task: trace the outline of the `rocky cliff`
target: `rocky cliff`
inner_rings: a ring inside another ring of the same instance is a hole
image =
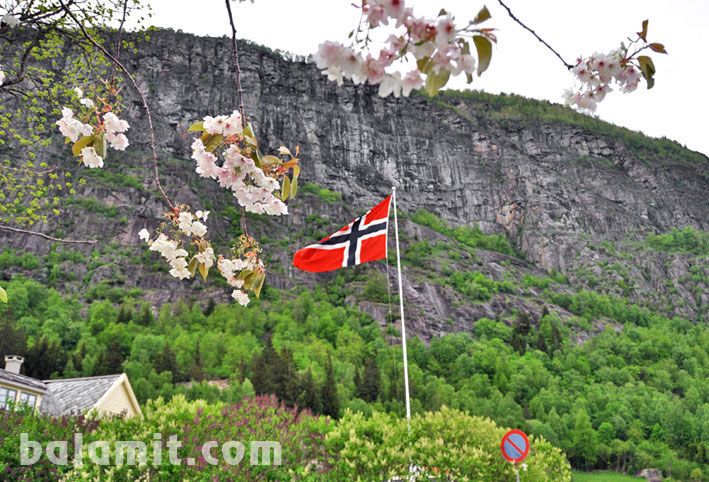
[[[243,42],[241,62],[247,109],[265,151],[282,145],[301,145],[304,181],[342,195],[326,200],[312,189],[291,205],[287,219],[250,219],[265,239],[273,263],[268,282],[282,288],[327,281],[331,275],[312,276],[294,272],[287,263],[295,247],[339,226],[386,195],[393,184],[399,187],[399,206],[406,218],[422,208],[441,217],[450,226],[472,226],[510,238],[518,257],[481,249],[469,250],[456,239],[404,218],[405,247],[425,241],[435,248],[426,262],[405,264],[406,290],[416,333],[426,337],[453,330],[468,330],[478,317],[506,317],[523,309],[537,316],[546,304],[534,287],[496,294],[490,301],[470,302],[442,280],[453,272],[478,270],[492,279],[518,281],[526,275],[541,277],[552,271],[565,275],[564,289],[589,288],[618,295],[673,315],[706,320],[708,302],[706,255],[653,250],[643,242],[648,235],[688,226],[704,231],[709,229],[709,159],[669,141],[653,139],[571,112],[560,106],[509,96],[493,96],[477,93],[449,93],[438,98],[380,99],[371,87],[331,84],[308,61],[286,57]],[[136,74],[154,110],[166,189],[180,202],[215,210],[212,231],[228,236],[237,230],[235,200],[213,183],[196,178],[189,156],[189,125],[205,115],[231,112],[236,106],[228,40],[160,30],[124,60]],[[177,282],[158,269],[158,262],[138,248],[137,232],[144,226],[156,225],[163,209],[147,183],[126,182],[147,176],[145,119],[136,99],[126,92],[133,154],[112,157],[104,174],[82,172],[89,181],[78,194],[95,200],[106,209],[92,209],[84,202],[64,207],[72,214],[60,225],[56,222],[36,228],[78,237],[95,237],[106,242],[91,256],[91,248],[81,248],[85,262],[61,261],[60,270],[72,274],[59,279],[69,289],[85,292],[101,283],[141,289],[156,304],[182,297],[226,296],[224,287]],[[1,245],[47,254],[50,246],[41,239],[3,234]],[[354,295],[350,299],[384,322],[386,305]],[[67,166],[73,162],[67,149],[54,151]],[[3,274],[7,277],[23,268],[14,268]]]

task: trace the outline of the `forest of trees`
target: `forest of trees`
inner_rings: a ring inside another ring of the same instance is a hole
[[[551,310],[536,319],[528,313],[517,313],[513,324],[491,319],[478,319],[473,333],[452,334],[432,340],[428,346],[417,339],[410,340],[409,355],[413,413],[434,410],[447,406],[492,419],[502,426],[519,427],[545,438],[565,451],[573,466],[580,469],[605,468],[628,472],[653,466],[682,481],[707,473],[707,428],[709,424],[709,383],[707,378],[709,335],[704,327],[679,318],[668,319],[622,300],[590,292],[569,294],[547,293],[556,303],[577,315],[576,325],[602,318],[612,321],[603,332],[580,344],[572,327]],[[164,305],[156,318],[147,306],[127,295],[120,301],[96,300],[88,306],[31,280],[17,277],[6,285],[11,303],[0,307],[0,352],[26,355],[25,374],[39,378],[85,376],[126,371],[140,401],[184,394],[189,400],[236,401],[253,394],[273,394],[286,403],[338,418],[348,409],[368,415],[375,411],[403,415],[403,388],[400,346],[386,342],[386,333],[396,333],[392,326],[385,331],[369,316],[343,302],[347,292],[346,274],[340,274],[324,287],[291,291],[265,290],[262,300],[246,308],[231,304],[203,303]],[[205,381],[228,377],[229,388],[221,390]]]

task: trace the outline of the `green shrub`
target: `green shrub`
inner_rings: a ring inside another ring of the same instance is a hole
[[[709,255],[709,233],[695,229],[691,227],[686,227],[681,229],[676,228],[667,233],[656,235],[652,234],[647,236],[645,240],[646,245],[658,251],[685,253],[689,253],[701,256],[705,256]]]
[[[38,269],[39,265],[39,261],[37,257],[31,253],[20,253],[11,249],[5,249],[0,255],[0,270],[4,271],[12,267],[17,267],[28,270]]]
[[[307,182],[300,189],[300,193],[307,193],[312,194],[316,196],[321,200],[328,204],[332,204],[338,202],[342,200],[342,194],[338,192],[330,190],[326,188],[311,182]]]
[[[516,252],[506,237],[498,234],[486,234],[478,227],[473,227],[463,226],[455,228],[451,228],[440,218],[434,214],[425,210],[421,209],[415,212],[410,218],[416,223],[430,228],[435,231],[445,235],[454,239],[466,246],[474,248],[480,248],[508,255],[515,256]]]
[[[478,272],[456,272],[449,278],[453,287],[458,291],[474,301],[486,301],[492,298],[493,295],[499,292],[512,293],[515,289],[513,284],[509,281],[497,282]]]
[[[96,198],[88,197],[75,197],[68,200],[67,204],[80,206],[87,211],[102,215],[103,216],[110,219],[117,217],[120,211],[117,207],[107,206]]]
[[[406,479],[411,465],[415,466],[418,474],[417,480],[424,480],[428,477],[443,480],[486,482],[497,482],[503,480],[514,480],[513,467],[501,457],[499,445],[505,430],[488,419],[469,415],[443,406],[440,411],[417,414],[412,418],[410,431],[405,418],[377,412],[368,417],[347,410],[344,416],[326,437],[326,447],[332,458],[331,480],[386,480],[396,477]],[[524,482],[567,482],[571,480],[570,466],[563,453],[542,438],[531,437],[531,454],[525,462],[527,469],[524,473]]]
[[[368,277],[362,293],[363,299],[370,301],[381,303],[385,303],[389,301],[390,293],[388,286],[388,281],[383,273],[376,272],[371,272]]]

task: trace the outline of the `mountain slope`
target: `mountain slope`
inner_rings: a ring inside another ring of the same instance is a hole
[[[659,251],[646,242],[646,236],[690,225],[700,235],[709,228],[709,159],[667,140],[656,140],[579,115],[555,105],[508,96],[492,96],[475,93],[450,93],[440,98],[380,99],[370,87],[330,84],[311,63],[288,59],[255,45],[241,45],[247,108],[265,150],[299,143],[303,152],[304,180],[314,186],[290,207],[291,215],[283,219],[251,219],[254,230],[263,237],[273,265],[267,282],[280,288],[329,280],[328,275],[314,277],[293,271],[288,262],[295,248],[335,229],[385,196],[391,185],[399,185],[401,211],[410,217],[422,209],[440,216],[450,227],[474,227],[510,238],[516,257],[461,244],[452,233],[442,234],[410,219],[403,223],[406,247],[432,248],[420,263],[405,267],[405,288],[415,332],[427,338],[449,331],[468,330],[480,316],[512,317],[521,310],[537,316],[549,301],[538,289],[520,282],[525,275],[543,278],[546,271],[559,271],[573,286],[559,288],[572,291],[586,287],[617,295],[672,315],[705,321],[708,307],[706,248],[691,252],[680,249]],[[226,298],[228,292],[219,285],[208,286],[169,279],[157,259],[140,248],[137,233],[141,228],[158,224],[163,210],[149,185],[144,120],[137,101],[126,91],[127,116],[131,123],[132,153],[111,156],[104,172],[76,171],[88,181],[74,199],[65,199],[65,216],[38,229],[75,237],[95,237],[102,241],[97,251],[79,247],[84,263],[43,261],[47,268],[32,275],[47,279],[57,270],[55,282],[85,294],[97,289],[138,288],[156,305],[186,296]],[[223,242],[240,229],[234,200],[213,183],[196,177],[190,159],[187,126],[204,115],[230,112],[236,104],[225,38],[206,38],[160,30],[126,57],[126,62],[149,92],[163,160],[161,167],[165,186],[177,201],[214,212],[211,230]],[[461,271],[479,271],[498,282],[516,281],[511,293],[495,292],[490,299],[468,299],[451,285],[450,274]],[[41,239],[1,234],[3,246],[46,253],[49,246]],[[50,156],[67,167],[73,164],[67,149],[57,143]],[[360,305],[383,322],[382,307],[365,301]],[[318,186],[339,194],[328,201],[321,199]],[[11,145],[2,148],[4,154],[19,152]]]

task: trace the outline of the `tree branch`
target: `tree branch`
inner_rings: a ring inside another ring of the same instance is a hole
[[[68,15],[78,26],[85,38],[107,57],[111,61],[124,73],[141,99],[143,107],[147,118],[150,136],[150,144],[152,152],[154,179],[156,185],[163,198],[171,209],[174,209],[174,205],[164,190],[159,178],[158,165],[158,159],[152,115],[145,96],[133,76],[123,64],[104,47],[95,40],[88,32],[84,26],[71,11],[64,2],[64,0],[58,0]]]
[[[536,33],[536,32],[526,25],[513,14],[511,10],[502,0],[498,0],[498,2],[501,6],[505,8],[511,18],[517,23],[529,32],[553,53],[555,54],[558,59],[562,62],[567,69],[571,70],[574,66],[565,61],[563,57],[553,48]]]
[[[66,239],[54,237],[46,234],[34,231],[17,228],[12,227],[4,225],[0,225],[0,230],[8,231],[16,233],[37,236],[51,241],[72,244],[96,244],[98,240],[86,240]]]
[[[232,59],[234,64],[235,74],[235,82],[237,93],[239,109],[241,116],[242,127],[246,127],[246,120],[244,103],[243,98],[243,90],[241,82],[241,74],[236,36],[236,29],[230,3],[230,0],[225,0],[227,10],[232,34]],[[240,226],[243,233],[248,236],[248,229],[246,219],[246,212],[244,207],[242,207],[240,219]]]
[[[241,83],[241,73],[238,54],[238,50],[236,38],[236,29],[230,4],[230,0],[225,0],[227,10],[232,33],[232,55],[235,71],[235,81],[238,97],[239,108],[242,122],[242,126],[246,127],[246,121],[244,104],[243,99],[243,91]]]

